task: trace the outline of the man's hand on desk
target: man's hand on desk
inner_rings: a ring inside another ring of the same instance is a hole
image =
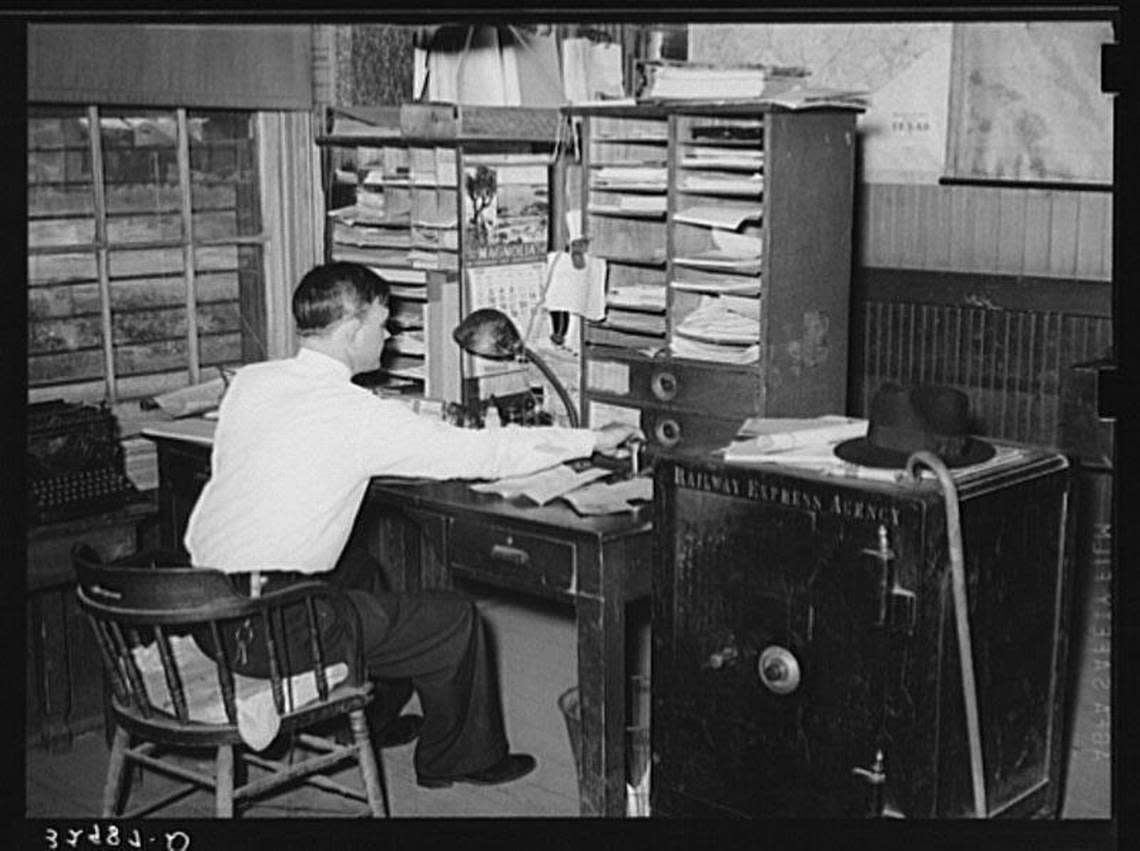
[[[595,451],[604,455],[614,457],[620,454],[627,444],[636,441],[645,442],[645,436],[641,429],[635,426],[617,423],[610,423],[595,431]]]

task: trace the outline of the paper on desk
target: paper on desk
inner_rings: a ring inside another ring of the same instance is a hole
[[[798,468],[824,475],[873,481],[894,482],[909,478],[903,470],[892,468],[875,468],[856,464],[840,458],[833,452],[838,440],[779,450],[756,450],[751,452],[731,446],[725,449],[725,461],[737,464],[773,464]]]
[[[212,446],[217,423],[211,420],[203,418],[184,418],[172,421],[158,421],[144,423],[140,430],[141,434],[146,437],[170,438],[206,446]]]
[[[527,476],[504,478],[491,482],[472,484],[471,490],[482,493],[494,493],[508,499],[520,496],[525,496],[539,505],[543,505],[612,472],[603,468],[589,468],[581,472],[575,472],[568,466],[561,464]]]
[[[647,476],[640,476],[609,484],[599,483],[564,494],[562,498],[572,506],[577,513],[584,515],[598,515],[618,513],[635,510],[634,501],[651,501],[653,497],[653,480]]]
[[[163,412],[174,418],[194,415],[218,407],[229,380],[229,373],[225,376],[156,396],[153,400]]]
[[[794,467],[828,476],[879,482],[912,484],[915,480],[905,469],[872,467],[846,461],[835,454],[835,447],[844,440],[865,435],[867,420],[851,419],[847,425],[839,423],[822,428],[812,426],[810,420],[789,420],[800,423],[798,431],[756,434],[771,427],[772,419],[754,418],[745,422],[740,432],[752,431],[754,436],[745,440],[737,440],[724,449],[725,460],[731,463],[750,464],[771,464]],[[949,471],[954,480],[966,481],[994,469],[1018,462],[1025,454],[1018,448],[998,445],[991,459],[976,465],[954,468]],[[754,441],[775,437],[782,438],[786,435],[802,435],[802,442],[786,441],[792,444],[783,448],[758,448]],[[921,480],[935,479],[934,472],[922,465],[918,470]],[[844,434],[844,428],[860,427],[856,434]],[[816,420],[845,420],[845,417],[821,417]]]
[[[837,415],[824,415],[816,418],[749,418],[741,427],[735,440],[726,449],[726,458],[742,457],[764,453],[820,444],[834,444],[840,441],[865,436],[868,425],[868,420]]]

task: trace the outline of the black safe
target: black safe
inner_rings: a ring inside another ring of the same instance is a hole
[[[779,466],[729,466],[706,447],[664,454],[655,461],[656,510],[653,591],[651,806],[654,816],[956,818],[976,814],[942,492],[937,480],[881,482],[821,475]],[[954,472],[961,522],[984,781],[984,811],[987,816],[1056,816],[1062,770],[1066,655],[1070,616],[1070,467],[1064,455],[1002,443],[994,462]]]

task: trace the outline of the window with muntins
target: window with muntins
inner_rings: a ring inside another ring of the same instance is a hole
[[[28,401],[52,399],[112,403],[127,434],[139,401],[176,388],[218,377],[220,369],[265,358],[264,235],[261,215],[254,111],[53,106],[28,107]]]

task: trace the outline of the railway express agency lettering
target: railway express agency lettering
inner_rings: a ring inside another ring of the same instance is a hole
[[[900,520],[899,508],[869,501],[857,495],[849,495],[839,491],[827,493],[806,490],[798,487],[783,485],[709,471],[691,470],[675,467],[674,472],[674,483],[681,488],[747,499],[751,501],[769,503],[795,509],[836,515],[856,520],[862,520],[898,526]]]

